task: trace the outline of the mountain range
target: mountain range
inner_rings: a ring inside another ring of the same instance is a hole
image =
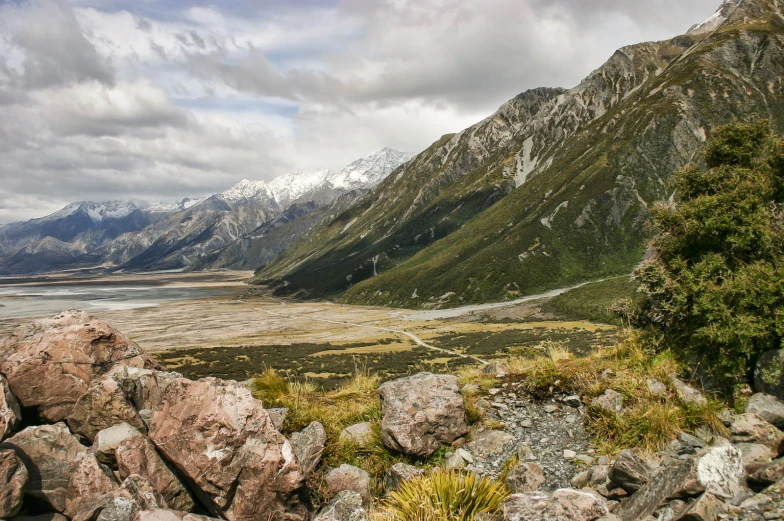
[[[243,180],[227,190],[203,199],[184,199],[175,203],[150,203],[130,201],[90,202],[73,203],[46,217],[0,227],[0,274],[15,275],[70,269],[147,270],[192,268],[196,264],[203,267],[218,268],[232,267],[255,268],[271,259],[288,244],[278,236],[293,237],[306,230],[308,226],[294,225],[294,221],[340,200],[346,200],[364,193],[410,157],[407,153],[384,148],[352,163],[336,173],[328,170],[285,174],[270,182]],[[240,259],[220,253],[237,241],[241,241],[243,252],[253,248],[263,253],[256,258],[245,255]],[[266,239],[268,230],[276,230],[278,235]]]
[[[281,294],[336,297],[346,302],[428,308],[508,299],[582,281],[627,273],[643,258],[649,234],[646,224],[649,210],[658,201],[677,197],[669,180],[676,170],[700,159],[700,152],[713,127],[736,120],[767,118],[777,132],[784,130],[784,22],[779,0],[727,0],[712,18],[675,38],[623,47],[573,89],[539,88],[519,94],[486,119],[458,133],[445,135],[338,215],[297,240],[256,274],[255,283],[271,284]]]

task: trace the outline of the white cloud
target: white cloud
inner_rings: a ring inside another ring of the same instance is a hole
[[[673,36],[711,14],[718,0],[628,2],[621,0],[361,0],[289,2],[284,0],[242,1],[208,4],[196,0],[188,6],[121,0],[25,0],[0,6],[0,177],[0,222],[42,215],[73,200],[127,198],[170,199],[216,192],[244,177],[266,180],[293,168],[339,167],[384,145],[417,152],[445,133],[456,132],[477,121],[522,90],[538,86],[572,86],[622,45]]]

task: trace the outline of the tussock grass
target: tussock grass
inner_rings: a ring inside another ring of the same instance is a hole
[[[616,347],[596,351],[587,357],[569,358],[566,351],[554,343],[543,346],[546,353],[535,357],[513,357],[507,361],[507,370],[513,380],[522,382],[522,387],[536,397],[544,398],[557,391],[579,394],[586,404],[610,388],[622,394],[624,399],[624,413],[616,414],[588,405],[588,425],[602,453],[613,454],[624,448],[636,447],[648,453],[657,451],[682,431],[692,431],[702,425],[719,434],[726,435],[726,429],[717,417],[724,404],[710,397],[706,406],[691,406],[680,401],[670,384],[668,374],[679,369],[674,357],[668,350],[661,350],[654,339],[633,330],[626,332]],[[647,381],[652,379],[658,380],[667,386],[667,392],[662,397],[649,392]]]
[[[307,478],[314,502],[317,506],[330,497],[324,479],[328,469],[343,464],[354,465],[367,471],[373,478],[372,486],[374,494],[380,496],[383,492],[383,478],[387,470],[396,462],[417,463],[402,455],[393,453],[383,447],[380,430],[381,406],[377,390],[380,377],[371,374],[366,367],[355,365],[354,374],[335,390],[325,392],[306,380],[288,381],[271,369],[267,369],[254,379],[255,396],[261,400],[266,407],[287,407],[289,411],[283,429],[285,435],[302,429],[315,420],[324,426],[328,438],[322,458],[322,462],[313,474]],[[372,440],[364,446],[338,439],[343,428],[362,422],[370,423],[374,432]]]
[[[381,507],[372,517],[378,521],[471,521],[478,514],[501,515],[501,503],[508,497],[509,491],[501,481],[492,481],[471,473],[451,472],[436,469],[422,476],[403,483],[399,490],[391,493],[389,498],[383,502]]]

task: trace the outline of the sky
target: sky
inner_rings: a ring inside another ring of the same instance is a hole
[[[337,169],[382,147],[419,152],[446,133],[456,132],[486,117],[519,92],[539,86],[572,87],[624,45],[673,37],[712,15],[721,0],[303,0],[69,0],[0,0],[0,224],[46,215],[73,201],[129,199],[167,201],[218,193],[244,178],[268,181],[291,170]]]

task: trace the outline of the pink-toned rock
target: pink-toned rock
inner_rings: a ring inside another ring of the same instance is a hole
[[[381,434],[384,445],[390,449],[421,457],[427,457],[433,454],[441,444],[448,444],[467,433],[468,429],[465,418],[465,408],[457,377],[450,375],[439,375],[428,373],[421,373],[385,383],[379,387],[379,393],[382,400],[382,411]]]
[[[0,440],[4,439],[13,432],[21,422],[21,411],[18,402],[12,393],[8,382],[4,376],[0,373]]]
[[[106,521],[132,521],[139,512],[150,509],[166,508],[165,502],[142,477],[135,475],[125,479],[121,486],[89,502],[85,502],[79,512],[72,517],[72,521],[91,521],[95,520]]]
[[[72,518],[87,506],[95,502],[98,498],[119,488],[119,484],[116,481],[110,469],[99,463],[92,453],[88,452],[75,467],[69,478],[67,490],[64,514]]]
[[[0,372],[6,376],[14,395],[23,407],[35,407],[41,417],[48,421],[55,422],[66,419],[77,400],[85,393],[91,381],[117,365],[152,368],[161,367],[146,355],[136,343],[104,322],[91,318],[86,313],[70,310],[62,313],[50,319],[38,320],[20,327],[10,336],[0,341]]]
[[[78,400],[72,409],[68,417],[68,424],[72,432],[86,437],[92,443],[98,432],[118,424],[125,423],[145,433],[147,428],[136,410],[126,396],[118,383],[112,375],[105,375],[93,380],[85,392]]]
[[[269,415],[258,400],[254,399],[248,389],[235,382],[209,378],[193,381],[182,378],[168,385],[162,396],[160,406],[153,411],[149,434],[150,439],[161,452],[193,486],[191,491],[218,517],[223,516],[230,521],[251,521],[285,513],[291,518],[304,518],[307,512],[297,496],[305,478],[289,443],[274,427]]]
[[[89,452],[68,430],[65,424],[61,423],[34,427],[28,427],[5,441],[2,446],[13,448],[27,468],[29,474],[28,483],[25,489],[25,501],[33,505],[47,505],[57,512],[64,513],[69,479],[81,461]]]
[[[753,443],[765,445],[775,452],[775,456],[781,455],[784,451],[784,433],[755,413],[744,413],[735,417],[731,427],[732,443]]]
[[[26,468],[21,460],[13,450],[5,449],[0,449],[0,519],[8,519],[17,515],[22,507],[23,494],[24,488],[28,480],[28,473]]]
[[[369,506],[372,500],[370,485],[371,477],[367,472],[361,469],[344,463],[340,467],[332,469],[326,476],[325,480],[328,488],[331,493],[336,493],[348,490],[353,491],[359,494],[365,507]]]
[[[149,510],[144,510],[137,513],[133,521],[212,521],[216,519],[210,517],[173,510],[167,509],[151,509]]]
[[[519,494],[513,494],[503,503],[504,521],[510,521],[593,521],[610,513],[606,504],[599,496],[586,492],[569,489],[561,489],[551,493],[534,492]]]
[[[187,489],[174,474],[159,455],[151,442],[144,435],[137,435],[125,439],[119,443],[115,450],[115,456],[119,473],[121,479],[125,479],[132,475],[138,475],[144,477],[157,492],[161,494],[170,508],[182,511],[191,511],[194,507],[194,502]]]

